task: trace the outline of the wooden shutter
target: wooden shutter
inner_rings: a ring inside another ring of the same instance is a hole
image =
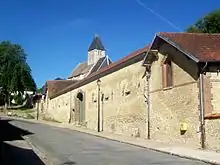
[[[172,87],[173,85],[172,69],[171,61],[169,61],[171,60],[167,61],[166,66],[166,78],[167,82],[166,83],[166,87]]]
[[[169,59],[165,59],[167,60],[163,63],[162,68],[162,82],[163,88],[172,87],[173,85],[173,74],[171,61]]]
[[[75,102],[74,100],[75,108],[75,121],[79,121],[79,102],[77,97],[74,98]]]

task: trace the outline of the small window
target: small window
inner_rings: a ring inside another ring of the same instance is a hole
[[[173,76],[172,65],[171,60],[168,59],[167,58],[163,64],[162,69],[163,79],[162,77],[163,83],[163,88],[168,88],[173,86]]]

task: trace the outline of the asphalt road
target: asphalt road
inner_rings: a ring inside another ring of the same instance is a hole
[[[130,145],[108,140],[101,138],[82,133],[76,132],[72,130],[48,126],[48,125],[25,122],[16,120],[9,122],[13,125],[22,129],[27,130],[34,134],[27,135],[30,141],[46,154],[47,157],[52,161],[54,165],[205,165],[205,163],[184,159],[174,156],[153,151]]]

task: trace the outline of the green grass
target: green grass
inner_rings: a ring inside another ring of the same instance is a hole
[[[28,109],[24,110],[22,109],[19,109],[15,110],[7,110],[7,112],[11,112],[11,116],[23,118],[28,119],[35,119],[36,117],[36,110],[34,109]]]
[[[43,120],[57,123],[61,123],[61,122],[49,117],[45,117],[44,115]]]

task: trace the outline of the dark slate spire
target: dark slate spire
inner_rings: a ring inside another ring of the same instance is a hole
[[[104,52],[105,49],[98,35],[95,35],[95,36],[88,50],[89,51],[96,49],[99,50],[103,50]]]

